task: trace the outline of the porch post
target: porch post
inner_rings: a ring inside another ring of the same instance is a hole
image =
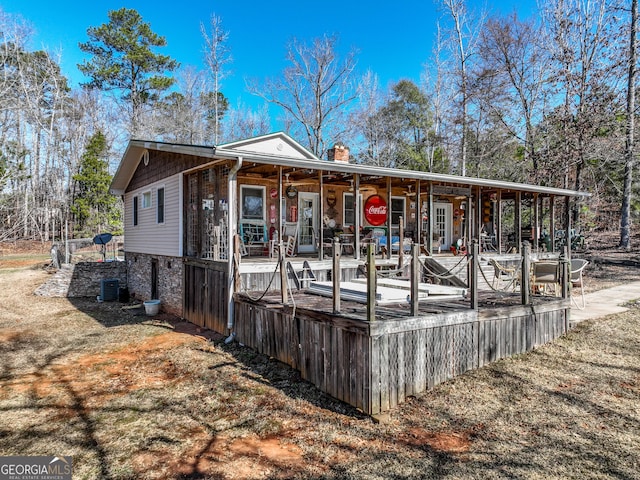
[[[561,288],[561,297],[565,299],[569,298],[570,294],[570,247],[565,246],[562,251],[559,258],[560,266]]]
[[[567,196],[565,198],[565,241],[567,249],[567,258],[569,262],[571,258],[571,241],[572,243],[571,234],[571,228],[572,224],[571,219],[571,197]]]
[[[473,310],[478,310],[478,280],[479,250],[480,252],[479,244],[477,239],[473,239],[470,246],[471,252],[471,256],[469,257],[468,272],[468,284],[470,292],[470,305]]]
[[[243,160],[243,156],[237,157],[237,164],[230,170],[228,178],[228,225],[227,240],[228,250],[227,259],[228,263],[227,267],[228,271],[227,284],[227,328],[231,330],[234,326],[234,293],[236,286],[236,276],[234,272],[237,267],[235,264],[234,259],[236,252],[236,240],[238,225],[239,211],[237,174],[242,166]],[[236,272],[238,276],[241,274]]]
[[[502,200],[501,196],[502,190],[498,189],[496,197],[496,202],[494,214],[494,227],[496,239],[497,249],[498,253],[502,255]]]
[[[372,323],[375,319],[375,314],[376,294],[377,290],[376,285],[377,280],[376,273],[375,260],[374,245],[370,244],[367,247],[367,320]]]
[[[421,206],[420,196],[421,196],[420,182],[418,179],[416,182],[416,208],[414,213],[415,215],[416,228],[415,229],[415,243],[421,246],[422,244],[421,229],[422,225]],[[418,255],[420,252],[420,247],[418,250]]]
[[[521,246],[522,240],[521,235],[522,237],[521,227],[522,229],[521,220],[521,210],[522,206],[521,203],[521,199],[522,193],[519,191],[516,192],[515,205],[514,220],[515,240],[519,254],[522,250]]]
[[[551,252],[556,252],[555,243],[555,196],[551,195],[549,198],[549,223],[550,221],[549,231],[551,246]]]
[[[428,189],[428,212],[427,210],[429,228],[427,238],[428,251],[428,255],[432,255],[433,249],[433,238],[434,230],[433,214],[434,206],[433,183],[429,180]]]
[[[286,268],[285,245],[284,241],[279,238],[278,258],[280,274],[281,292],[281,303],[284,305],[288,303],[288,278]]]
[[[342,247],[338,237],[334,237],[332,245],[332,276],[333,298],[333,313],[340,313],[341,307],[341,286],[340,288],[341,276],[340,259]]]
[[[419,284],[420,280],[419,255],[419,243],[413,243],[411,250],[411,282],[410,286],[411,298],[411,316],[417,316],[419,311]]]
[[[483,216],[482,193],[482,187],[478,186],[476,191],[475,212],[475,231],[472,235],[479,243],[481,238],[481,234],[483,225]]]
[[[323,261],[322,235],[324,216],[324,201],[323,174],[322,170],[319,170],[319,199],[320,205],[318,210],[319,212],[319,219],[317,236],[318,254],[318,259]],[[316,236],[315,230],[313,233],[314,237]]]
[[[528,241],[525,241],[522,246],[521,250],[522,254],[521,263],[521,303],[524,305],[528,305],[530,302],[531,291],[530,278],[530,270],[531,266],[530,261],[530,245]]]
[[[361,218],[360,197],[360,175],[356,173],[354,176],[354,224],[354,258],[359,260],[360,256],[360,227],[362,222]]]
[[[403,243],[404,239],[404,219],[402,215],[399,219],[399,243],[398,268],[401,269],[404,263],[404,247]]]
[[[392,234],[391,230],[392,226],[391,211],[391,177],[387,177],[386,181],[387,199],[387,220],[386,224],[387,228],[387,239],[386,243],[387,247],[387,259],[391,259],[392,247],[391,242]]]
[[[278,236],[277,243],[279,249],[283,241],[282,236],[283,231],[282,220],[283,213],[282,210],[283,183],[282,179],[283,175],[283,170],[282,166],[279,167],[278,190],[278,207],[277,209],[278,213],[277,226],[277,234]]]
[[[539,251],[539,239],[541,230],[540,225],[539,199],[539,194],[535,192],[533,197],[534,207],[534,211],[533,213],[534,219],[532,227],[533,247],[533,250],[537,252]]]

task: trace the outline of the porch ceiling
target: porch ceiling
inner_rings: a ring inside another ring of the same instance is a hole
[[[282,167],[283,182],[287,185],[301,186],[306,185],[319,185],[319,175],[322,171],[322,181],[324,186],[352,187],[357,172],[351,172],[337,171],[332,169],[304,168],[254,162],[246,162],[238,173],[238,178],[277,182],[280,169]],[[438,181],[416,178],[411,175],[406,177],[396,176],[402,172],[395,172],[394,176],[366,174],[360,174],[360,188],[372,187],[378,190],[386,190],[387,184],[387,178],[391,178],[391,187],[408,189],[415,194],[419,182],[421,194],[427,194],[428,182],[433,182],[441,187],[462,188],[468,189],[477,185],[470,185],[461,177],[456,177],[456,181]],[[557,195],[566,196],[568,191],[574,196],[578,193],[587,195],[583,193],[544,187],[517,184],[500,185],[504,182],[495,182],[480,186],[483,193],[488,194],[500,192],[502,200],[515,200],[517,191],[521,193],[523,200],[533,198],[534,194],[545,196]],[[407,171],[409,175],[415,172]],[[325,167],[331,167],[330,163]]]

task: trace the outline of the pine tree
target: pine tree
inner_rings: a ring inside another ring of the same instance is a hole
[[[74,230],[76,234],[85,237],[90,237],[98,233],[109,231],[115,234],[121,233],[122,227],[119,210],[117,206],[118,198],[109,193],[109,188],[112,178],[108,171],[107,151],[108,151],[106,139],[102,132],[97,132],[90,139],[82,157],[78,173],[73,176],[74,184],[74,192],[71,212],[74,218]]]
[[[90,27],[87,31],[90,41],[78,44],[83,52],[91,54],[93,58],[78,65],[80,71],[92,80],[85,86],[103,90],[119,92],[121,97],[128,104],[130,116],[130,133],[135,139],[140,134],[143,126],[143,110],[146,105],[150,105],[160,99],[160,94],[168,90],[174,84],[174,79],[167,74],[177,69],[179,64],[168,56],[155,53],[155,48],[167,46],[165,38],[154,33],[148,23],[143,22],[142,17],[136,10],[122,8],[108,13],[109,23],[96,27]]]

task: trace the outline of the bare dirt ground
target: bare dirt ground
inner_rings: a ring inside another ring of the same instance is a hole
[[[151,318],[121,304],[33,296],[33,290],[47,278],[43,257],[17,259],[19,252],[0,257],[0,455],[73,455],[75,479],[285,479],[405,479],[432,478],[633,479],[640,472],[640,303],[628,312],[585,323],[552,344],[464,375],[410,400],[391,413],[388,423],[380,424],[315,389],[290,368],[236,344],[224,345],[221,337],[164,314]],[[589,266],[587,285],[590,290],[640,279],[638,267],[599,262]],[[619,252],[600,238],[601,247],[583,252],[585,257],[637,258],[637,252]]]

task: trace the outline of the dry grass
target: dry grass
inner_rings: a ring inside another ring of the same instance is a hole
[[[636,478],[640,469],[640,366],[640,309],[584,324],[565,337],[536,351],[466,374],[404,404],[391,414],[389,423],[378,424],[300,380],[296,371],[236,344],[225,346],[222,339],[165,316],[150,321],[134,309],[122,309],[120,304],[35,297],[31,292],[47,277],[41,268],[0,269],[0,453],[6,455],[73,455],[76,479],[172,479],[185,478],[238,479],[287,478],[339,479],[480,478]]]

